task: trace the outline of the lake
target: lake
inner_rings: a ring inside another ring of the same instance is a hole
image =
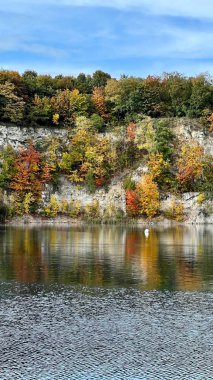
[[[145,236],[143,227],[112,226],[51,227],[0,227],[0,380],[61,380],[111,379],[122,380],[213,379],[213,225],[200,226],[151,227],[148,236]]]

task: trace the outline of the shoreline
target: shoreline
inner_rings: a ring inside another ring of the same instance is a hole
[[[27,216],[17,216],[5,221],[0,223],[1,226],[18,226],[16,227],[25,226],[71,226],[75,227],[82,226],[111,226],[115,225],[126,226],[167,226],[165,227],[173,226],[196,225],[213,225],[212,221],[194,221],[187,219],[182,221],[178,221],[167,219],[162,217],[158,217],[151,220],[143,219],[125,219],[121,220],[111,219],[107,220],[101,219],[88,220],[68,217],[64,216],[58,216],[54,218],[49,218],[41,216],[29,215]]]

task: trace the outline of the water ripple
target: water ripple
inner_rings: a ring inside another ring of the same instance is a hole
[[[47,289],[42,287],[14,284],[1,284],[0,323],[0,380],[97,380],[118,380],[193,379],[213,379],[213,321],[212,317],[213,307],[213,293],[181,292],[160,292],[156,291],[140,292],[134,289],[90,289],[81,287],[61,286],[51,286]]]

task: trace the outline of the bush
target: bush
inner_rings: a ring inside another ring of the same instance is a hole
[[[84,211],[86,219],[87,218],[98,219],[100,216],[100,206],[98,200],[94,200],[91,204],[89,204],[86,206]]]
[[[165,214],[165,216],[169,219],[171,219],[177,221],[183,221],[184,217],[184,206],[182,202],[180,201],[173,200],[171,203],[171,205],[167,210]]]
[[[57,201],[55,196],[53,195],[51,195],[50,201],[46,207],[44,207],[44,214],[49,217],[53,217],[52,218],[56,217],[59,211],[59,205]]]
[[[70,217],[75,218],[79,217],[82,213],[82,209],[81,202],[78,200],[74,201],[71,201],[69,205],[69,213]]]
[[[96,189],[96,185],[94,173],[92,169],[89,169],[89,170],[85,177],[85,183],[89,192],[92,193],[94,193]]]
[[[136,191],[134,190],[127,190],[126,193],[126,206],[127,214],[130,216],[136,216],[138,215],[140,211],[139,204],[139,199]]]
[[[129,190],[135,190],[136,186],[134,179],[133,181],[131,177],[132,176],[128,176],[124,179],[123,184],[124,190],[128,191]]]
[[[205,200],[205,195],[202,193],[198,195],[196,201],[198,202],[196,203],[202,204]]]

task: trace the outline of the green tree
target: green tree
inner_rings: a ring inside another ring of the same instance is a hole
[[[0,84],[0,118],[6,121],[9,121],[14,123],[18,123],[22,121],[24,113],[24,109],[25,103],[22,98],[16,95],[15,92],[15,86],[14,84],[7,81],[3,84]]]

